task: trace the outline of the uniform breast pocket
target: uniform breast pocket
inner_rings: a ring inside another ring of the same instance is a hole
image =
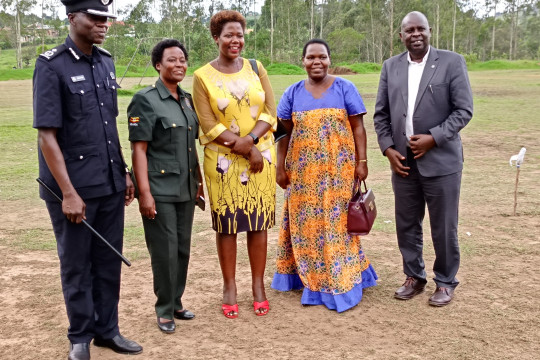
[[[164,134],[164,138],[168,138],[170,144],[174,144],[185,143],[186,131],[186,119],[180,118],[173,119],[169,118],[165,118],[161,120],[162,125]]]
[[[99,151],[94,145],[90,146],[81,146],[64,149],[63,153],[65,160],[67,170],[71,181],[75,188],[79,188],[99,185],[103,184],[107,181],[108,169],[103,160]]]
[[[69,90],[66,101],[67,112],[73,115],[77,116],[77,115],[81,116],[91,110],[95,109],[97,106],[97,102],[96,93],[93,84],[89,83],[82,82],[78,83],[69,83],[68,86]]]
[[[151,192],[154,196],[179,196],[181,191],[179,178],[181,173],[179,161],[173,161],[169,160],[165,161],[152,158],[149,158],[148,165],[148,173]]]

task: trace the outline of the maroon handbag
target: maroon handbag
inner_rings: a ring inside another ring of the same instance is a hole
[[[362,192],[360,180],[356,180],[353,189],[352,197],[348,204],[347,231],[352,235],[367,235],[370,231],[377,215],[377,212],[375,204],[375,197],[373,191],[367,188],[365,181],[363,181],[365,191]]]

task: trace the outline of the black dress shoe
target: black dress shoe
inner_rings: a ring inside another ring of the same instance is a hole
[[[80,343],[76,344],[70,344],[70,349],[68,357],[68,360],[89,360],[90,358],[89,343]]]
[[[419,294],[424,292],[426,284],[426,281],[422,281],[413,277],[407,277],[406,281],[403,284],[399,289],[395,292],[394,297],[398,299],[406,300],[410,299]]]
[[[118,353],[125,354],[131,354],[133,355],[141,353],[143,349],[141,346],[134,341],[126,339],[126,338],[119,334],[111,339],[104,339],[97,337],[94,340],[94,345],[100,347],[106,347]]]
[[[192,312],[188,310],[185,310],[181,311],[175,311],[174,314],[174,318],[181,320],[191,320],[195,318],[195,314]]]
[[[160,321],[160,317],[157,317],[157,323],[158,327],[162,332],[170,334],[170,333],[174,333],[175,331],[176,326],[174,321],[170,320],[172,321],[164,322]]]

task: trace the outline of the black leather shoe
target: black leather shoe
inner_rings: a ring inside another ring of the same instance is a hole
[[[160,321],[160,317],[157,317],[157,323],[158,327],[162,332],[167,333],[174,333],[175,331],[176,326],[174,321],[164,322]]]
[[[415,296],[424,292],[426,284],[426,281],[422,281],[413,277],[407,277],[406,281],[403,284],[399,289],[395,292],[394,297],[398,299],[407,300],[412,298]]]
[[[184,309],[183,311],[175,311],[174,314],[174,318],[181,320],[191,320],[195,318],[195,314],[192,312],[188,310]]]
[[[131,354],[133,355],[141,353],[143,349],[140,345],[133,341],[127,339],[120,334],[119,334],[111,339],[104,339],[97,337],[94,340],[94,345],[100,347],[106,347],[118,353],[125,354]]]
[[[70,344],[70,349],[68,357],[68,360],[90,360],[90,358],[89,343],[80,343],[76,344]]]

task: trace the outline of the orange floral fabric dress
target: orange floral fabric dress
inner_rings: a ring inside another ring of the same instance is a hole
[[[274,289],[285,291],[304,288],[301,302],[305,305],[324,305],[340,313],[358,304],[362,298],[363,288],[376,285],[377,276],[362,250],[360,236],[352,236],[347,233],[347,203],[350,198],[354,181],[355,157],[355,144],[348,116],[366,113],[362,99],[355,86],[348,80],[337,77],[330,88],[317,100],[305,88],[304,81],[294,84],[286,90],[278,106],[278,117],[284,120],[290,120],[294,122],[285,165],[291,183],[286,190],[281,229],[279,235],[276,264],[277,268],[272,285]]]

